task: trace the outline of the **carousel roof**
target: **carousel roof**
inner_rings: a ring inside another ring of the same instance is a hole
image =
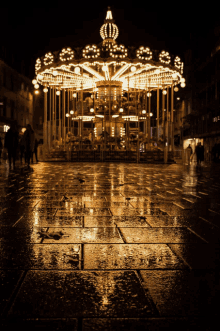
[[[120,81],[123,90],[127,90],[132,88],[140,90],[153,90],[159,88],[163,89],[172,85],[181,84],[181,87],[185,87],[185,80],[183,77],[183,63],[178,56],[174,56],[163,50],[160,52],[143,45],[137,48],[131,47],[127,47],[122,44],[117,44],[116,40],[119,33],[118,27],[114,22],[110,7],[108,7],[106,18],[100,30],[100,34],[103,40],[100,44],[90,44],[80,48],[64,48],[60,51],[47,53],[42,57],[37,59],[35,67],[36,79],[32,80],[37,89],[41,83],[44,87],[54,87],[58,89],[91,90],[96,88],[97,84],[110,85]]]

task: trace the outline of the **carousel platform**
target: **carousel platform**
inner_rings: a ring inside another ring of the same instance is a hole
[[[136,151],[109,151],[103,150],[99,151],[95,150],[88,150],[66,151],[58,151],[54,150],[40,155],[39,158],[41,161],[50,162],[52,161],[57,162],[63,161],[64,162],[78,162],[82,161],[93,162],[126,162],[133,163],[131,162],[138,163],[164,163],[164,152],[159,150],[153,151],[140,152],[138,156]],[[168,152],[168,158],[167,163],[176,163],[173,152]]]

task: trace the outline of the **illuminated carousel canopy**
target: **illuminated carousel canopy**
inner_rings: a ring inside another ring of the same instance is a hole
[[[45,54],[42,58],[38,58],[35,65],[36,79],[37,83],[42,85],[46,88],[53,87],[60,89],[91,90],[99,86],[101,82],[118,82],[122,84],[122,91],[127,91],[128,87],[140,90],[148,89],[149,90],[155,90],[158,86],[163,89],[172,85],[170,84],[185,86],[185,80],[183,77],[183,63],[178,56],[174,56],[163,50],[159,52],[142,45],[135,50],[122,44],[117,44],[116,41],[119,31],[117,26],[114,22],[111,10],[108,8],[106,18],[100,30],[100,32],[103,42],[98,45],[93,44],[87,45],[80,49],[63,48],[61,51]]]
[[[127,137],[127,148],[129,148],[130,131],[130,122],[136,122],[137,126],[136,132],[139,132],[139,121],[141,121],[144,134],[148,139],[148,146],[152,137],[151,122],[156,119],[157,143],[162,132],[164,143],[168,131],[171,136],[171,145],[173,150],[173,121],[174,101],[174,92],[178,91],[177,84],[185,88],[185,80],[183,76],[183,63],[179,57],[171,55],[166,50],[158,51],[151,49],[146,45],[141,45],[136,48],[117,43],[119,30],[113,19],[112,12],[108,6],[106,17],[100,31],[102,42],[97,45],[93,44],[86,45],[81,48],[74,48],[68,47],[55,52],[49,52],[36,60],[35,68],[36,76],[33,80],[34,88],[38,89],[42,84],[44,95],[44,144],[50,148],[59,141],[59,149],[63,144],[65,151],[68,135],[73,131],[77,128],[77,136],[81,139],[86,133],[83,122],[91,122],[91,130],[94,130],[94,136],[97,137],[108,131],[108,137]],[[169,131],[166,127],[168,121],[172,123]]]

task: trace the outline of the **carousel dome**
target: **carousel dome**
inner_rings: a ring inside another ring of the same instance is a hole
[[[105,21],[100,30],[100,34],[103,40],[103,44],[105,44],[107,42],[115,43],[116,38],[118,37],[119,31],[118,27],[117,26],[114,22],[112,14],[110,7],[108,7],[108,11],[107,12]]]

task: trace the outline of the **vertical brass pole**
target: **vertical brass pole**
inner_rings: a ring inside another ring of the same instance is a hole
[[[83,84],[81,81],[81,119],[80,123],[81,121],[80,125],[81,123],[80,128],[80,150],[82,147],[82,142],[83,126],[83,111],[84,113],[83,104]]]
[[[151,95],[149,98],[149,107],[148,111],[149,115],[148,125],[149,131],[149,141],[151,138],[151,115],[150,117],[151,109]]]
[[[64,92],[66,92],[64,88],[63,90],[63,137],[64,145],[64,149],[65,151],[66,143],[66,118],[65,103],[66,93]]]
[[[173,85],[172,83],[171,90],[171,151],[174,152],[174,129],[173,116],[173,112],[174,96]]]
[[[56,140],[57,136],[57,100],[56,89],[54,89],[54,140]]]
[[[157,135],[157,146],[158,148],[159,133],[159,88],[157,88],[157,131],[156,129]]]
[[[67,101],[68,103],[67,112],[69,115],[69,101],[70,91],[68,88],[67,95]],[[67,123],[68,127],[67,132],[68,135],[69,133],[69,123],[70,119],[69,121],[70,116],[68,116]]]
[[[165,106],[165,96],[162,92],[162,124],[163,136],[164,142],[165,140],[165,122],[164,124],[165,120],[165,110],[164,112]]]
[[[129,115],[129,76],[128,78],[128,101],[127,99],[128,103],[128,115],[126,123],[127,129],[127,134],[126,132],[127,136],[127,149],[129,152],[130,148],[130,124],[129,120],[130,122]]]
[[[59,101],[59,135],[58,136],[60,137],[58,138],[60,143],[61,143],[61,92],[60,90]]]
[[[47,115],[47,93],[48,92],[44,93],[44,133],[43,137],[44,141],[44,145],[47,146],[48,144],[48,130]]]
[[[109,81],[109,136],[110,138],[111,130],[110,125],[110,121],[111,107],[111,81]]]
[[[51,86],[50,93],[50,109],[51,111],[50,116],[50,148],[52,147],[53,135],[53,89]]]
[[[169,105],[169,87],[167,87],[167,142],[168,144],[167,149],[169,153],[170,144],[170,140],[169,142],[170,136],[170,130],[169,126],[170,120]]]

